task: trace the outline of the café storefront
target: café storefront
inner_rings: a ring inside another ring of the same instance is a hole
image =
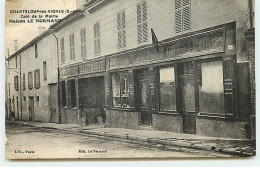
[[[105,58],[101,58],[92,60],[82,63],[72,65],[60,69],[60,101],[61,99],[60,110],[62,123],[73,123],[85,125],[95,124],[99,123],[100,119],[105,122],[105,106],[104,83],[104,76],[106,68]]]
[[[236,23],[230,23],[223,25],[214,27],[199,31],[178,36],[159,42],[157,51],[153,45],[145,46],[135,49],[111,55],[107,57],[107,72],[105,78],[106,127],[114,127],[138,129],[142,126],[147,126],[156,130],[212,136],[239,138],[246,138],[247,133],[244,129],[248,123],[245,117],[237,112],[238,103],[237,90],[239,83],[236,79],[236,73],[237,69],[236,64]]]

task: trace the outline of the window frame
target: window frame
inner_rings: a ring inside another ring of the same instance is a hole
[[[33,72],[31,71],[32,72],[28,72],[28,89],[31,90],[33,89]]]
[[[40,69],[38,69],[34,71],[34,85],[35,89],[39,89],[40,87]]]
[[[111,88],[112,104],[112,108],[117,109],[133,109],[133,108],[130,103],[131,102],[130,95],[130,85],[129,81],[130,83],[129,74],[128,76],[129,72],[127,71],[121,71],[119,72],[115,72],[111,73]],[[113,85],[114,87],[112,80],[113,82],[113,75],[118,75],[119,82],[118,80],[119,86],[118,85],[119,89],[119,92],[120,106],[114,106],[114,98],[115,98],[113,94]],[[128,86],[127,84],[128,91],[128,95],[127,96],[123,96],[122,93],[122,74],[125,74],[127,77]],[[123,98],[122,100],[123,97],[127,99],[128,99],[128,104],[125,108],[123,105],[123,100],[122,102]]]
[[[122,50],[126,49],[126,43],[127,45],[126,36],[126,14],[125,10],[123,10],[117,13],[117,27],[118,41],[118,45],[117,43],[118,50]]]
[[[47,79],[47,62],[45,60],[43,63],[43,78],[45,82]]]
[[[35,58],[38,58],[38,46],[37,42],[34,46],[35,50]]]
[[[147,3],[146,1],[142,1],[138,3],[136,7],[137,9],[136,14],[137,12],[137,45],[142,45],[148,43],[149,34],[148,31],[148,24],[147,7],[148,9]],[[139,5],[141,10],[139,15],[139,13],[138,13]],[[146,27],[144,30],[144,26],[146,25]],[[139,36],[141,36],[140,40],[139,37]],[[145,8],[145,12],[144,14],[144,10]],[[145,7],[144,5],[145,3]]]
[[[175,2],[174,2],[174,16],[175,16],[175,21],[174,21],[174,30],[175,30],[175,33],[177,36],[178,34],[183,34],[183,33],[186,33],[189,32],[191,30],[191,0],[175,0]],[[176,20],[178,20],[176,19],[177,13],[179,12],[180,14],[179,15],[180,15],[180,23],[179,24],[180,24],[180,28],[179,29],[181,30],[178,32],[176,31]],[[186,23],[186,26],[188,24],[188,26],[189,28],[188,29],[184,29],[185,28],[185,21],[187,22],[187,15],[188,15],[188,23]],[[180,3],[178,7],[176,7],[176,2],[179,1]],[[185,5],[184,2],[187,1]],[[187,10],[185,11],[185,9],[187,9],[188,8],[188,11]],[[186,20],[184,19],[186,17]],[[186,14],[187,12],[188,14]],[[186,14],[185,16],[184,14]]]
[[[86,45],[86,28],[82,28],[81,30],[80,28],[80,32],[81,44],[81,58],[83,59],[87,58]]]
[[[72,33],[69,35],[70,49],[70,61],[76,60],[75,59],[75,35],[76,34]]]
[[[101,36],[100,31],[100,22],[96,22],[95,24],[94,22],[94,28],[93,26],[94,32],[94,55],[97,56],[101,55],[101,38],[100,34]]]
[[[178,107],[176,106],[178,106],[177,102],[179,95],[178,97],[178,92],[179,88],[177,87],[178,85],[177,81],[178,83],[179,81],[177,79],[179,74],[177,70],[177,68],[176,64],[168,64],[170,65],[159,66],[158,68],[158,72],[157,76],[158,84],[158,112],[161,113],[177,113],[178,111]],[[161,109],[161,102],[160,85],[160,69],[166,68],[170,68],[171,66],[174,70],[175,86],[175,110],[165,110]]]

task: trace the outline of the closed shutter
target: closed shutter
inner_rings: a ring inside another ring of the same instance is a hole
[[[143,42],[147,42],[147,36],[148,38],[147,29],[147,6],[146,2],[143,2],[142,5],[142,13],[143,25],[142,29],[143,35]]]
[[[121,43],[122,39],[121,30],[121,13],[118,13],[117,16],[117,22],[118,36],[118,49],[121,49]]]
[[[121,25],[122,29],[121,27],[122,31],[121,30],[122,34],[122,40],[121,45],[122,43],[121,47],[124,48],[126,47],[126,32],[125,28],[126,30],[125,21],[125,11],[122,12],[122,18]]]
[[[227,58],[223,59],[223,67],[224,85],[225,104],[225,109],[226,117],[234,116],[235,114],[236,101],[235,96],[236,98],[235,87],[235,66],[235,57],[231,56],[229,57],[225,57]]]
[[[181,4],[181,0],[175,0],[175,32],[178,33],[182,32],[182,15]]]
[[[142,8],[142,4],[138,4],[137,7],[137,25],[138,39],[138,44],[142,43],[142,13],[141,12]]]
[[[188,2],[188,5],[184,6],[183,11],[183,31],[187,31],[190,30],[190,7]],[[188,0],[186,0],[186,1],[190,1]],[[184,1],[182,2],[185,2],[185,0]]]
[[[191,27],[190,26],[190,0],[175,0],[175,32],[177,33],[186,32],[184,31],[189,31]]]

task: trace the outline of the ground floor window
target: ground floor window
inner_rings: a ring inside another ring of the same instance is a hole
[[[199,80],[199,111],[201,112],[208,113],[225,114],[224,97],[223,75],[223,72],[222,61],[214,61],[212,62],[206,62],[200,63],[198,68]]]
[[[129,99],[129,87],[128,72],[119,72],[121,73],[116,73],[112,74],[112,87],[113,103],[113,107],[119,107],[130,108]]]
[[[159,76],[160,80],[159,87],[159,98],[160,104],[159,102],[160,107],[160,111],[176,111],[176,94],[175,75],[175,71],[174,67],[168,67],[164,68],[160,68],[159,71]]]

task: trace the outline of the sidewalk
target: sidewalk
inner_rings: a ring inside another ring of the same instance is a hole
[[[225,138],[219,138],[178,133],[150,130],[137,130],[118,128],[104,128],[104,125],[95,125],[83,126],[76,124],[64,124],[46,123],[36,122],[14,121],[6,121],[6,123],[11,124],[30,126],[40,128],[50,129],[54,129],[65,132],[69,133],[85,135],[89,135],[97,137],[113,138],[115,140],[121,140],[129,142],[134,142],[147,143],[160,146],[169,147],[174,146],[199,150],[213,151],[223,153],[244,157],[248,157],[256,155],[255,141],[245,140],[240,140]]]

